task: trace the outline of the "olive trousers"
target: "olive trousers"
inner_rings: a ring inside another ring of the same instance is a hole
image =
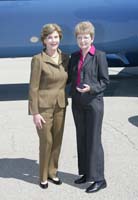
[[[39,111],[41,115],[42,115],[46,122],[47,123],[43,124],[43,128],[41,129],[37,129],[37,131],[39,138],[39,159],[40,177],[40,181],[46,181],[48,178],[49,177],[51,178],[56,177],[58,166],[59,157],[61,148],[63,133],[65,117],[66,108],[60,108],[57,103],[53,108],[40,108]]]

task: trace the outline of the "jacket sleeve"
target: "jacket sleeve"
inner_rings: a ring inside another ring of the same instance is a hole
[[[41,71],[41,66],[40,59],[34,56],[32,59],[31,64],[31,72],[30,77],[29,92],[29,114],[34,115],[32,114],[37,114],[39,113],[38,108],[38,93],[40,81]]]
[[[72,73],[71,63],[72,57],[70,55],[68,65],[68,77],[67,84],[70,84],[71,83]]]
[[[68,71],[67,69],[68,73],[68,77],[66,87],[66,91],[67,97],[71,97],[71,83],[72,75],[71,62],[71,56],[70,56],[68,64]]]
[[[91,90],[90,88],[90,93],[93,94],[100,93],[104,91],[109,83],[108,67],[108,65],[105,53],[103,52],[102,52],[98,55],[97,56],[98,70],[97,77],[97,81],[91,85],[90,86]]]

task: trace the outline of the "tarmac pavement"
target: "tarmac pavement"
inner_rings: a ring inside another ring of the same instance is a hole
[[[110,69],[111,79],[110,85],[105,94],[105,111],[103,125],[103,133],[102,137],[105,155],[105,176],[107,181],[108,187],[96,193],[90,194],[85,193],[85,189],[90,184],[75,185],[74,180],[78,177],[77,164],[76,139],[74,124],[71,111],[71,102],[69,98],[69,104],[67,108],[66,120],[63,141],[59,165],[59,175],[64,183],[60,186],[49,183],[49,187],[45,190],[41,189],[38,184],[39,180],[39,176],[38,172],[39,168],[38,161],[38,137],[32,121],[32,117],[28,115],[28,104],[27,97],[30,69],[30,62],[31,58],[22,58],[12,59],[8,59],[0,59],[0,136],[0,200],[65,200],[63,199],[70,200],[90,200],[138,200],[138,97],[138,76],[138,68],[126,69]],[[117,73],[121,75],[117,77],[112,75]]]

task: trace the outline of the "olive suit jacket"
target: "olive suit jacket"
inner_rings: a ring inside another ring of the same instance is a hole
[[[59,55],[59,61],[57,65],[43,50],[40,54],[36,55],[32,58],[31,67],[30,83],[29,88],[29,114],[35,114],[39,113],[39,108],[50,108],[54,107],[55,104],[58,103],[59,107],[64,108],[67,104],[67,100],[65,92],[65,87],[67,79],[67,68],[69,57],[69,56],[63,53],[58,49]]]

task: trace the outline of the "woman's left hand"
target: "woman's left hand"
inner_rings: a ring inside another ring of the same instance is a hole
[[[83,93],[89,92],[90,90],[90,86],[86,84],[83,84],[84,88],[82,88],[76,87],[77,91]]]

